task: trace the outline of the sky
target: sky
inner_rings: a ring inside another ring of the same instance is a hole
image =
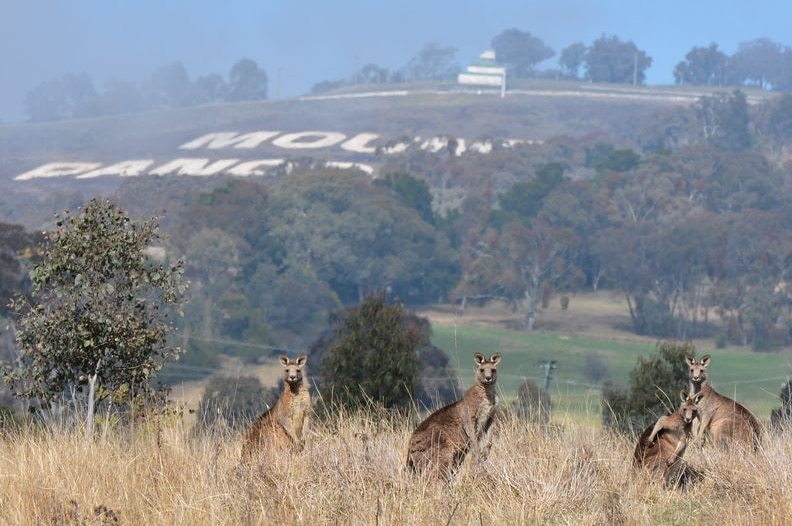
[[[726,54],[733,54],[739,43],[763,37],[792,46],[792,1],[786,0],[411,0],[212,0],[0,0],[0,122],[25,121],[24,104],[25,94],[44,81],[70,73],[89,73],[98,91],[111,79],[140,82],[160,66],[181,60],[192,78],[214,72],[226,77],[232,65],[241,58],[251,58],[268,73],[270,98],[288,98],[307,93],[315,82],[346,78],[368,62],[393,70],[403,67],[428,42],[457,48],[456,58],[462,67],[475,60],[497,34],[511,27],[532,33],[556,51],[556,57],[539,66],[556,67],[559,51],[575,41],[588,45],[604,34],[633,42],[654,60],[646,75],[647,85],[673,84],[673,68],[693,46],[706,46],[715,41]]]

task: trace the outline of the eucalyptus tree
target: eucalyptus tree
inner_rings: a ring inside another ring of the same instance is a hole
[[[95,400],[106,399],[117,405],[132,406],[152,390],[150,379],[166,361],[177,356],[181,350],[171,344],[169,336],[175,329],[173,317],[184,300],[187,284],[182,278],[182,261],[170,262],[155,248],[159,240],[157,219],[134,220],[110,200],[91,200],[77,215],[67,211],[56,216],[56,230],[46,233],[42,257],[32,270],[33,289],[30,298],[19,296],[11,304],[18,317],[17,340],[21,353],[15,367],[6,369],[5,373],[17,396],[34,399],[42,409],[63,401],[76,407],[85,396],[87,407],[86,437],[91,434]]]

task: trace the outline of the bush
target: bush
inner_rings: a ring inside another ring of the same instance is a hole
[[[598,383],[610,376],[610,373],[608,365],[605,359],[598,353],[594,352],[591,352],[586,355],[583,373],[586,378],[591,382]]]
[[[420,367],[418,382],[416,386],[416,403],[424,408],[430,409],[444,406],[460,398],[463,394],[455,373],[450,367],[449,357],[439,348],[432,345],[427,345],[421,348],[419,355]]]
[[[328,346],[323,349],[313,348],[322,358],[317,378],[323,402],[354,409],[366,407],[373,402],[389,409],[402,409],[408,407],[414,397],[419,361],[418,350],[429,342],[428,323],[416,323],[416,318],[408,315],[401,304],[386,304],[384,294],[376,294],[366,298],[360,306],[348,308],[335,318],[332,337],[323,336],[319,340]]]
[[[675,408],[678,392],[688,385],[688,369],[685,358],[689,356],[695,356],[695,348],[690,342],[680,343],[666,341],[658,343],[656,352],[648,357],[640,357],[637,364],[630,374],[630,386],[628,390],[609,384],[603,391],[603,424],[608,428],[625,432],[640,432],[657,419]]]

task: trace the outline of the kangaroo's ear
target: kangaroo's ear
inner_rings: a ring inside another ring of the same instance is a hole
[[[688,397],[688,393],[686,389],[682,389],[680,392],[680,398],[682,402],[683,402],[687,401]]]
[[[307,355],[305,354],[301,354],[296,360],[297,365],[301,365],[299,366],[305,365],[305,364],[307,361]]]
[[[700,392],[693,396],[693,399],[694,403],[698,404],[704,396],[704,392]]]
[[[480,365],[485,361],[485,357],[480,353],[474,353],[474,360],[477,365]]]
[[[278,358],[279,362],[284,366],[287,366],[289,361],[288,357],[284,356],[285,355],[280,355]]]
[[[686,356],[685,358],[687,363],[691,366],[695,364],[695,358],[690,356]]]
[[[704,355],[701,359],[701,365],[704,365],[702,366],[707,367],[710,360],[710,355],[708,354],[706,355]]]
[[[501,355],[500,353],[496,353],[491,356],[490,360],[493,364],[497,366],[501,360]]]

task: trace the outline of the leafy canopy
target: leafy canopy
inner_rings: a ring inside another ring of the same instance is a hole
[[[11,305],[19,317],[18,341],[21,351],[18,369],[5,372],[18,397],[37,398],[44,406],[59,398],[80,392],[87,375],[95,375],[101,388],[99,397],[114,396],[117,403],[128,402],[136,395],[149,391],[149,377],[167,360],[176,356],[180,350],[168,344],[168,336],[174,328],[169,313],[183,302],[187,284],[182,278],[182,261],[171,264],[153,259],[150,248],[158,241],[158,225],[155,219],[140,221],[134,220],[112,202],[105,200],[91,200],[78,216],[67,211],[56,217],[57,229],[47,234],[43,256],[32,272],[33,289],[31,302],[18,296]]]

